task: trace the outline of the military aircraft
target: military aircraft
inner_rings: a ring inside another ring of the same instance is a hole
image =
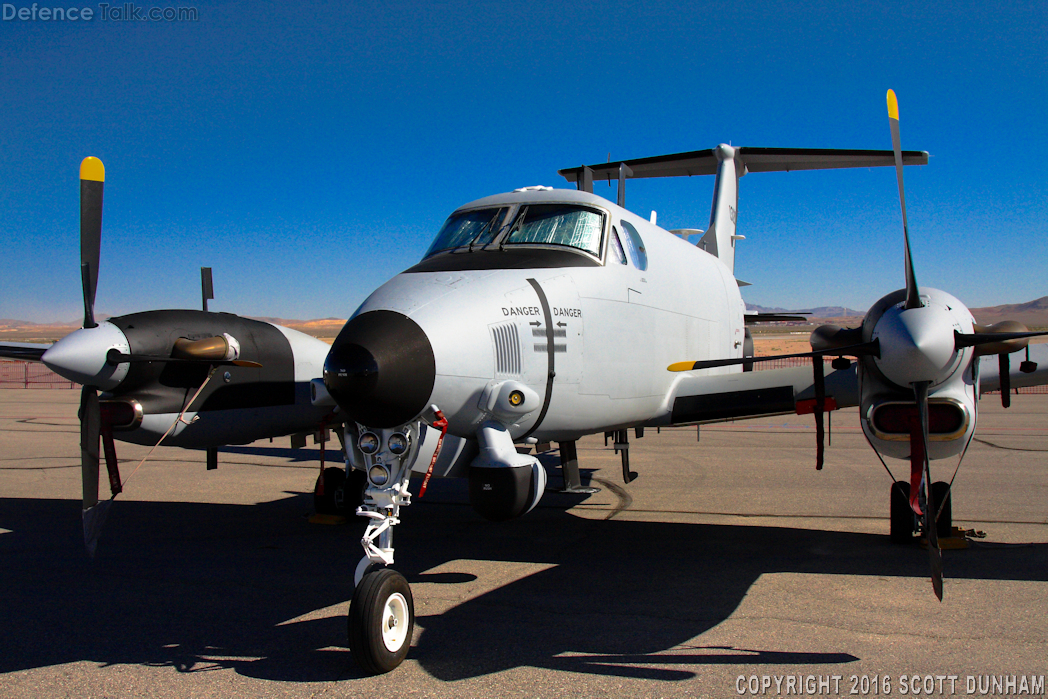
[[[858,404],[862,430],[877,454],[911,461],[910,480],[892,484],[891,538],[909,541],[919,528],[928,539],[934,591],[942,599],[942,567],[936,532],[949,530],[949,484],[930,480],[929,461],[963,454],[976,428],[981,356],[998,353],[1003,387],[1011,376],[1007,357],[1034,335],[1015,322],[980,328],[964,304],[944,291],[918,286],[910,253],[902,172],[904,165],[927,164],[928,153],[901,150],[896,95],[888,91],[892,151],[749,148],[720,145],[713,149],[560,170],[577,191],[531,186],[467,203],[452,213],[421,260],[374,291],[344,325],[325,361],[323,404],[337,405],[343,414],[348,467],[368,474],[363,503],[356,513],[368,519],[348,620],[348,641],[355,659],[369,674],[391,671],[407,656],[414,620],[412,593],[406,579],[394,570],[392,531],[412,497],[407,485],[413,472],[424,473],[420,497],[432,476],[467,476],[472,506],[490,520],[522,516],[536,505],[546,488],[546,472],[536,456],[516,447],[558,441],[567,488],[580,490],[575,441],[586,434],[610,433],[623,456],[623,478],[629,483],[628,431],[787,413],[814,413],[817,427],[817,467],[822,465],[822,417],[826,411]],[[813,368],[743,371],[766,357],[752,357],[747,315],[734,272],[739,179],[747,173],[895,165],[903,220],[905,286],[874,303],[857,329],[822,326],[812,334],[810,358]],[[625,209],[624,188],[627,178],[716,175],[710,223],[697,245]],[[617,203],[592,194],[593,180],[618,178]],[[1027,361],[1021,365],[1025,383],[1046,383],[1048,376]],[[829,374],[823,359],[834,358]]]
[[[208,469],[217,467],[217,446],[249,443],[258,439],[307,432],[326,433],[326,427],[338,424],[330,409],[313,404],[310,381],[320,382],[328,344],[292,329],[231,314],[207,312],[207,300],[214,297],[209,267],[202,276],[204,310],[152,310],[96,321],[94,310],[99,265],[105,167],[99,159],[90,156],[81,163],[81,272],[84,306],[84,326],[51,345],[24,343],[0,343],[0,356],[42,362],[59,375],[83,386],[80,404],[84,534],[88,551],[93,554],[112,498],[99,501],[99,441],[103,446],[112,497],[123,490],[114,439],[151,446],[160,444],[207,450]],[[343,469],[326,469],[317,483],[320,508],[336,509],[333,492],[344,487]],[[364,485],[362,473],[355,482]]]
[[[332,468],[331,489],[369,520],[362,542],[365,554],[356,568],[347,637],[355,659],[370,674],[395,669],[408,653],[414,620],[411,589],[394,569],[393,529],[410,498],[411,473],[424,474],[420,497],[433,477],[468,477],[471,503],[492,521],[519,517],[535,507],[546,488],[546,470],[536,456],[519,447],[558,442],[566,490],[582,493],[575,441],[587,434],[610,434],[622,456],[624,480],[631,481],[628,431],[777,414],[813,412],[817,427],[817,466],[822,464],[822,415],[827,411],[858,404],[863,431],[878,455],[911,460],[911,478],[892,485],[891,538],[908,542],[919,529],[929,538],[933,586],[941,599],[942,573],[936,535],[950,530],[949,483],[931,481],[928,460],[962,455],[976,428],[978,396],[990,388],[1048,383],[1048,373],[1027,359],[1013,375],[1007,358],[1033,335],[1017,324],[978,327],[962,302],[939,290],[918,287],[910,255],[902,175],[903,165],[927,164],[928,153],[901,150],[895,94],[888,92],[893,151],[751,148],[722,145],[703,151],[578,167],[560,171],[578,190],[527,187],[466,204],[451,214],[421,261],[380,287],[356,310],[331,347],[289,329],[217,312],[148,311],[96,323],[93,310],[98,266],[104,168],[91,157],[81,167],[81,228],[85,326],[52,346],[0,346],[0,355],[42,360],[58,373],[84,385],[81,401],[85,534],[90,546],[106,509],[98,505],[99,439],[103,442],[114,496],[120,485],[112,439],[210,449],[270,436],[339,425],[345,452],[345,476]],[[818,328],[812,338],[812,367],[749,372],[755,362],[747,324],[778,318],[746,312],[734,273],[739,179],[749,172],[888,166],[896,167],[903,219],[905,287],[874,303],[858,329]],[[626,179],[716,174],[710,224],[695,246],[687,240],[694,230],[667,231],[624,208]],[[593,195],[593,181],[618,179],[617,203]],[[999,354],[999,367],[980,368],[979,356]],[[827,373],[822,358],[834,358]]]

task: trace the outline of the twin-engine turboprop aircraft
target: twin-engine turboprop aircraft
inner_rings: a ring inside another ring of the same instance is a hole
[[[893,151],[845,151],[716,147],[710,150],[561,170],[578,191],[530,187],[468,203],[451,214],[422,260],[380,287],[360,306],[338,336],[326,360],[323,383],[344,414],[348,465],[368,473],[361,514],[369,519],[349,617],[349,643],[355,658],[368,673],[388,672],[406,657],[413,625],[413,600],[407,580],[387,566],[393,563],[392,529],[411,497],[407,487],[412,471],[434,475],[467,475],[471,501],[481,514],[496,520],[520,516],[536,505],[545,488],[547,473],[534,455],[519,452],[516,445],[558,441],[568,489],[579,487],[575,440],[589,433],[611,433],[623,455],[624,478],[629,481],[627,429],[691,424],[772,414],[814,412],[819,436],[817,463],[821,468],[823,412],[858,404],[862,427],[876,453],[911,460],[911,480],[893,485],[892,539],[909,540],[919,527],[929,537],[934,591],[941,598],[942,573],[936,536],[937,525],[949,529],[948,484],[933,485],[927,461],[962,454],[975,430],[980,381],[978,355],[1016,352],[1032,334],[1018,324],[980,329],[963,303],[943,291],[918,287],[910,255],[903,194],[903,165],[927,163],[927,152],[900,151],[896,97],[888,92]],[[906,286],[875,303],[857,330],[821,326],[812,336],[812,368],[743,372],[757,360],[748,348],[747,317],[734,272],[739,177],[753,172],[893,165],[896,169],[903,212]],[[626,178],[717,174],[710,225],[697,246],[623,208]],[[591,193],[594,178],[619,179],[617,205]],[[1027,376],[1025,383],[1048,383],[1045,371]],[[1006,359],[1001,362],[1001,381],[1010,377]],[[835,358],[827,375],[822,358]]]
[[[823,412],[858,405],[862,428],[877,454],[911,461],[911,478],[892,485],[891,534],[896,541],[909,541],[919,529],[929,538],[933,587],[941,599],[942,571],[936,532],[950,530],[949,484],[932,482],[928,461],[963,454],[976,427],[979,392],[1014,385],[1048,384],[1048,372],[1026,359],[1012,375],[1007,357],[1034,335],[1015,322],[979,328],[962,302],[942,291],[918,287],[909,249],[902,166],[927,163],[927,152],[901,151],[895,94],[888,92],[893,151],[738,148],[722,145],[714,149],[561,170],[578,191],[530,187],[468,203],[451,214],[423,259],[379,288],[356,311],[331,347],[291,330],[226,314],[191,311],[148,311],[96,323],[93,309],[98,266],[103,172],[101,162],[89,157],[81,168],[84,327],[51,347],[2,345],[0,355],[42,360],[58,373],[84,385],[81,401],[85,526],[89,547],[98,534],[98,440],[103,440],[114,495],[120,485],[112,439],[202,448],[342,424],[348,483],[367,482],[358,514],[369,519],[349,613],[349,646],[360,665],[371,674],[393,670],[408,654],[414,621],[411,589],[393,565],[392,530],[410,499],[410,474],[425,474],[420,497],[432,476],[468,477],[471,503],[486,518],[505,521],[536,506],[546,487],[546,471],[536,457],[516,447],[558,441],[566,489],[586,493],[580,482],[575,443],[583,435],[605,432],[622,454],[624,479],[629,482],[628,430],[789,413],[814,413],[817,429],[817,465],[821,466]],[[750,372],[754,358],[747,323],[775,319],[747,313],[734,274],[739,177],[756,172],[895,165],[904,223],[905,287],[877,301],[856,330],[822,326],[811,335],[811,367]],[[710,224],[696,246],[686,241],[692,230],[667,231],[625,209],[626,179],[716,174]],[[617,204],[592,194],[593,180],[618,178]],[[361,500],[337,477],[330,485],[346,502]],[[998,353],[1000,362],[981,371],[978,357]]]

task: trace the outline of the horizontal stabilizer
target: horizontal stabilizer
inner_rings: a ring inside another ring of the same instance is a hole
[[[894,166],[894,153],[890,150],[859,150],[740,147],[735,149],[736,156],[745,166],[747,172],[765,172]],[[625,164],[632,172],[630,179],[683,176],[712,175],[717,173],[718,163],[714,148],[675,154],[597,164],[588,166],[594,180],[619,178],[619,165]],[[923,165],[928,163],[929,154],[925,151],[902,151],[903,165]],[[557,171],[569,182],[577,182],[586,165]]]

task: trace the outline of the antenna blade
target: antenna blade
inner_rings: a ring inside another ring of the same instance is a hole
[[[208,267],[201,267],[202,306],[204,312],[208,311],[208,306],[207,302],[214,299],[213,286],[212,268]]]

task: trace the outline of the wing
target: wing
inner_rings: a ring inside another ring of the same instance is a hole
[[[696,424],[795,413],[811,413],[815,400],[813,371],[809,365],[794,368],[776,369],[710,376],[684,371],[668,396],[668,408],[656,426]],[[829,371],[825,376],[825,384],[827,409],[850,407],[860,403],[855,363],[847,369]]]

